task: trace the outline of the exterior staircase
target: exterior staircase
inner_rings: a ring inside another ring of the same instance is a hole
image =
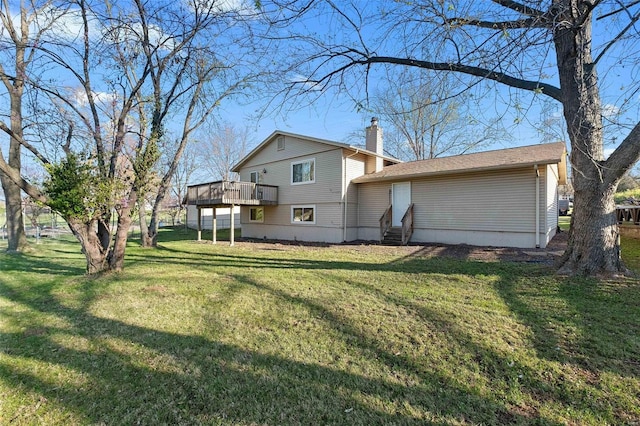
[[[403,245],[402,242],[402,227],[397,226],[395,227],[391,227],[386,231],[382,240],[380,244],[386,245],[390,245],[399,246]]]

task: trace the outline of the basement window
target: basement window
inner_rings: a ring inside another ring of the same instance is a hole
[[[291,222],[294,223],[315,224],[315,205],[306,205],[304,206],[292,206],[292,213]]]
[[[250,222],[258,222],[262,223],[264,220],[264,208],[262,207],[252,207],[254,208],[250,208]]]

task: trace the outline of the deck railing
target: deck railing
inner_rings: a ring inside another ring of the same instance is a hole
[[[379,221],[380,225],[380,242],[382,242],[387,231],[388,231],[392,224],[392,207],[390,204],[382,216]]]
[[[619,225],[625,223],[635,225],[640,225],[640,205],[616,205],[616,214]]]
[[[218,181],[204,184],[189,186],[186,199],[187,204],[196,205],[276,205],[278,200],[278,187],[270,185],[258,184],[250,182],[224,181]]]
[[[402,219],[402,245],[406,245],[409,241],[411,237],[413,230],[413,218],[414,204],[412,203],[408,208],[404,215]]]

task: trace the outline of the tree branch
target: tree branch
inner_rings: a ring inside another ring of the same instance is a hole
[[[6,133],[9,137],[13,139],[23,146],[36,156],[43,164],[48,164],[49,160],[45,157],[32,145],[22,138],[16,135],[4,122],[0,121],[0,130]]]
[[[21,173],[16,169],[8,165],[0,152],[0,172],[4,173],[6,176],[18,186],[28,195],[32,198],[44,204],[48,204],[48,198],[34,185],[30,183],[22,177]]]
[[[513,29],[547,28],[547,26],[542,19],[534,18],[529,18],[511,21],[490,21],[474,20],[463,18],[454,18],[444,21],[447,23],[455,25],[465,25],[488,29],[502,30]]]
[[[640,123],[637,123],[628,135],[618,147],[608,158],[603,164],[605,171],[604,179],[608,184],[620,178],[640,159]],[[633,162],[629,160],[633,158]]]
[[[541,18],[546,14],[542,11],[511,0],[491,0],[495,3],[504,7],[512,10],[519,13],[533,17]]]
[[[488,79],[516,88],[541,93],[550,97],[558,101],[562,102],[562,93],[560,89],[552,85],[534,81],[517,78],[504,73],[484,68],[456,63],[442,63],[425,61],[413,59],[392,57],[375,56],[357,60],[356,59],[335,71],[327,77],[337,74],[354,65],[367,65],[378,63],[394,64],[421,68],[439,71],[451,71]]]

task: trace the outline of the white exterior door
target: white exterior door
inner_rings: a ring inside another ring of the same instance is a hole
[[[411,182],[405,182],[403,183],[396,183],[392,184],[392,226],[401,226],[403,217],[408,208],[411,203]]]

